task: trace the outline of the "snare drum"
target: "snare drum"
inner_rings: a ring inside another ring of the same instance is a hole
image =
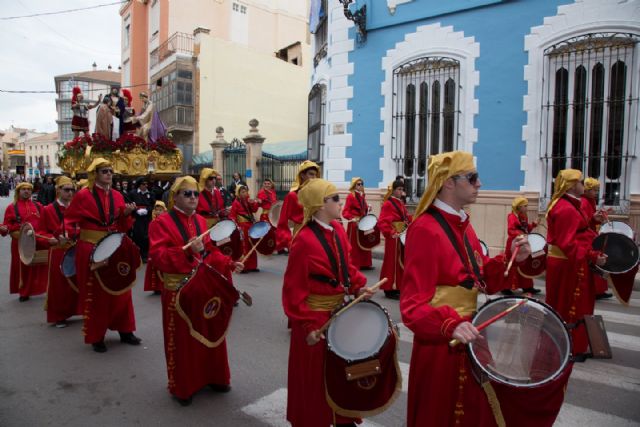
[[[31,223],[23,223],[21,227],[18,242],[18,249],[20,260],[26,265],[46,264],[48,261],[48,250],[37,250],[36,233]]]
[[[62,261],[60,265],[61,274],[66,278],[68,283],[72,289],[76,292],[78,292],[78,289],[75,277],[76,275],[76,249],[74,245],[65,251]]]
[[[623,222],[617,221],[611,221],[605,223],[601,225],[600,230],[600,234],[607,233],[617,233],[622,234],[626,236],[631,239],[635,238],[634,237],[634,232],[632,228],[627,224]]]
[[[613,232],[608,232],[597,236],[592,243],[592,249],[604,252],[607,256],[607,260],[604,266],[595,268],[606,273],[615,274],[620,274],[625,273],[633,269],[638,263],[640,259],[640,254],[637,246],[633,240],[624,234]]]
[[[264,255],[271,255],[275,249],[276,242],[275,229],[271,224],[265,221],[260,221],[253,224],[248,231],[249,236],[253,245],[257,244],[259,240],[260,242],[256,248],[257,252]]]
[[[91,254],[91,262],[95,264],[103,262],[108,260],[117,250],[121,246],[125,233],[110,233],[97,242]]]
[[[378,219],[374,214],[369,214],[362,217],[358,223],[358,237],[357,242],[361,249],[369,251],[380,243],[380,232],[377,226]]]
[[[209,235],[212,241],[218,246],[222,253],[236,260],[242,257],[242,235],[235,222],[231,220],[222,220],[215,225],[210,231]]]
[[[526,259],[518,268],[518,271],[522,276],[533,279],[543,274],[546,269],[546,261],[547,243],[545,238],[540,234],[536,233],[528,234],[528,239],[531,249],[531,256]]]
[[[332,321],[326,334],[327,340],[327,351],[325,363],[325,381],[327,397],[331,406],[339,413],[357,412],[361,415],[373,415],[384,410],[395,397],[396,391],[401,389],[402,380],[396,356],[397,337],[387,310],[373,301],[363,301],[348,309]]]
[[[112,295],[120,295],[130,290],[136,282],[136,272],[141,264],[140,252],[138,246],[128,237],[123,233],[112,233],[107,235],[97,242],[91,254],[92,269],[98,282],[104,291]]]

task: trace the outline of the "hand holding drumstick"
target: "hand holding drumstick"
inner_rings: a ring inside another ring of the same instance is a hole
[[[519,263],[523,261],[528,258],[531,254],[531,250],[526,234],[521,234],[515,238],[512,244],[512,255],[508,265],[504,273],[504,277],[507,277],[514,261]]]

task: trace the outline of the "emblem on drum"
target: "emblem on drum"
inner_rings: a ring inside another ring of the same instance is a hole
[[[212,298],[205,304],[203,312],[203,316],[207,319],[211,319],[217,315],[220,309],[221,305],[221,299],[217,296]]]
[[[118,273],[122,276],[126,276],[130,273],[131,269],[131,267],[129,263],[123,262],[119,262],[117,265],[117,269]]]
[[[534,269],[536,269],[540,267],[541,263],[541,261],[537,259],[534,259],[531,263],[531,267]]]
[[[358,387],[364,390],[369,390],[376,386],[377,380],[378,379],[374,376],[368,376],[358,379],[357,382]]]

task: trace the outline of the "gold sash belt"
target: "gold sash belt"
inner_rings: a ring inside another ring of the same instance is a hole
[[[97,230],[81,229],[80,232],[79,239],[90,243],[95,244],[107,235],[110,232]]]
[[[566,255],[563,252],[558,246],[552,245],[548,245],[548,256],[551,257],[563,259],[567,259]]]
[[[179,286],[190,274],[176,273],[165,273],[157,271],[158,276],[164,284],[164,287],[169,290],[173,291],[177,290]]]
[[[332,311],[339,306],[340,306],[343,301],[343,294],[329,295],[309,294],[305,301],[312,311]]]
[[[205,220],[206,218],[207,227],[210,228],[219,222],[219,218],[217,217],[206,217]]]
[[[477,298],[478,290],[474,288],[470,290],[460,286],[452,286],[440,285],[436,287],[436,292],[430,303],[431,307],[438,307],[446,305],[450,306],[455,309],[460,316],[467,316],[473,314],[477,308]]]
[[[407,226],[405,222],[403,221],[394,221],[391,223],[394,228],[396,232],[401,233],[406,230]]]

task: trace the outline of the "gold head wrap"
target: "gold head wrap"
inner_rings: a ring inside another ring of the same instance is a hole
[[[242,189],[246,189],[248,194],[248,192],[249,190],[247,186],[243,185],[237,185],[236,188],[235,194],[238,199],[240,196],[240,192]]]
[[[476,170],[473,160],[472,154],[464,151],[453,151],[431,156],[429,160],[428,173],[428,186],[421,199],[416,209],[415,218],[427,210],[434,200],[446,180],[451,177]]]
[[[353,177],[350,184],[349,191],[353,193],[356,189],[356,183],[360,181],[364,183],[364,181],[359,177]],[[364,187],[362,190],[364,194]]]
[[[599,189],[600,185],[600,183],[597,179],[590,177],[589,177],[584,180],[584,184],[585,190],[588,190]]]
[[[79,190],[86,187],[88,184],[88,180],[86,179],[79,179],[76,184],[78,189]]]
[[[513,199],[512,204],[512,212],[517,215],[518,213],[517,211],[519,207],[524,205],[528,205],[528,199],[520,196]]]
[[[303,226],[308,223],[311,218],[318,210],[324,206],[325,198],[337,194],[338,192],[337,188],[331,182],[318,178],[309,180],[300,190],[298,193],[298,200],[304,211],[304,218],[301,226]]]
[[[217,171],[211,168],[203,168],[200,174],[199,181],[199,190],[202,191],[207,187],[205,187],[207,179],[212,176],[216,177],[219,173]]]
[[[165,203],[162,201],[156,201],[154,205],[154,208],[152,212],[152,219],[155,219],[160,214],[156,213],[156,208],[158,207],[162,207],[164,213],[167,209]]]
[[[87,187],[91,190],[93,189],[95,182],[96,175],[97,169],[108,167],[112,166],[111,162],[103,158],[95,158],[87,169],[88,176],[88,180]]]
[[[19,193],[21,189],[26,188],[31,189],[33,192],[33,186],[31,183],[27,182],[21,182],[16,186],[14,196],[14,202],[17,202],[19,199]]]
[[[383,201],[387,201],[391,196],[393,192],[393,184],[395,181],[396,180],[392,181],[388,184],[386,193],[385,194],[383,197]]]
[[[318,175],[320,175],[320,167],[315,162],[308,160],[304,160],[299,167],[295,180],[290,189],[290,191],[295,191],[299,189],[302,183],[301,180],[300,175],[310,169],[314,168],[318,171]]]
[[[75,184],[74,184],[72,179],[66,176],[62,175],[62,176],[57,177],[55,181],[55,189],[59,189],[66,185],[71,185],[75,187]]]
[[[546,215],[547,217],[551,210],[562,196],[578,182],[582,179],[582,173],[580,170],[572,169],[566,169],[560,171],[557,176],[554,183],[554,192],[552,196],[551,201],[548,207]]]
[[[171,186],[168,198],[168,209],[172,209],[174,206],[174,197],[177,192],[181,190],[188,189],[198,190],[198,183],[193,177],[189,176],[183,176],[177,178],[172,186]]]

